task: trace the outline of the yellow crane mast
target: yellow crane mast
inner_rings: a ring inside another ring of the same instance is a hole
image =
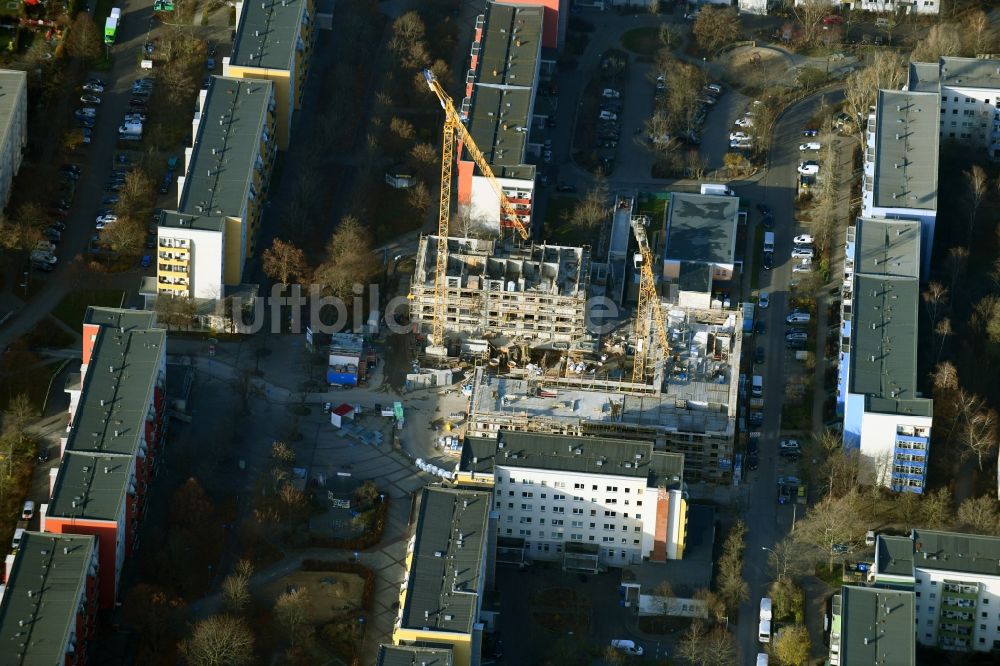
[[[452,164],[455,159],[456,133],[460,136],[465,147],[499,199],[501,207],[523,240],[528,240],[529,233],[496,179],[488,163],[455,109],[453,102],[430,70],[423,70],[424,78],[432,92],[436,95],[445,113],[443,133],[439,209],[438,241],[436,261],[434,309],[432,327],[432,343],[439,346],[444,343],[444,318],[447,259],[447,239],[449,231],[451,196]]]
[[[640,215],[631,217],[631,225],[641,257],[639,294],[636,321],[636,350],[634,356],[633,383],[645,383],[646,363],[650,335],[650,318],[654,322],[660,346],[664,354],[668,353],[669,346],[653,270],[653,260],[646,233],[647,217]]]

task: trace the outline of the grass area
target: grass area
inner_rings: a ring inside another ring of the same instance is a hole
[[[751,276],[750,283],[752,292],[758,289],[760,274],[762,267],[762,250],[764,229],[762,224],[755,225],[754,237],[752,246],[753,260],[753,268],[751,272]]]
[[[655,27],[639,27],[628,31],[622,35],[621,42],[623,48],[635,54],[649,56],[653,55],[661,46],[661,42],[659,36],[659,28]]]
[[[50,383],[61,364],[59,359],[44,360],[33,353],[24,349],[16,349],[12,347],[0,360],[0,410],[6,410],[11,399],[23,393],[27,395],[33,405],[40,410],[44,403]]]
[[[125,293],[121,290],[79,290],[70,293],[57,305],[52,315],[74,330],[80,329],[84,315],[88,306],[120,307]]]
[[[578,201],[577,197],[555,196],[549,200],[544,222],[543,237],[546,241],[564,245],[573,244],[591,244],[593,237],[592,230],[574,224],[571,218]]]
[[[832,569],[828,568],[827,563],[824,562],[815,566],[815,576],[832,588],[840,588],[843,582],[843,569],[841,564],[835,562]]]
[[[804,392],[801,400],[794,403],[785,398],[782,405],[782,415],[781,428],[787,430],[811,430],[812,426],[812,413],[814,392],[815,388],[811,381],[804,385]]]
[[[651,222],[651,226],[658,226],[663,222],[669,199],[664,197],[646,197],[644,200],[641,196],[638,208],[638,213],[647,215]]]

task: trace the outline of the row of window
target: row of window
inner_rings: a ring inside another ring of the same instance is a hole
[[[533,529],[524,528],[518,529],[518,535],[524,537],[530,537],[535,536],[542,539],[546,538],[546,533],[543,529],[533,533]],[[564,539],[564,534],[563,529],[549,532],[549,538],[556,539]],[[584,534],[580,533],[570,533],[570,540],[580,542],[584,541]],[[615,543],[616,536],[602,536],[601,543]],[[596,542],[596,535],[587,535],[586,541],[592,542]],[[513,535],[513,528],[505,528],[505,535]],[[628,538],[622,536],[619,542],[624,545],[628,543]],[[640,539],[633,539],[632,544],[638,546],[640,543]]]
[[[617,498],[603,498],[603,505],[617,505]],[[555,501],[567,501],[567,495],[557,494],[551,498]],[[522,492],[522,499],[534,499],[533,493],[529,492]],[[583,502],[585,498],[577,496],[572,496],[572,502]],[[523,510],[531,510],[531,504],[521,504],[522,508],[529,507]],[[544,500],[548,498],[546,493],[540,493],[540,499]],[[591,497],[590,502],[594,504],[598,503],[597,497]],[[508,491],[508,497],[515,497],[515,491]],[[643,506],[643,500],[636,500],[636,506]],[[626,505],[631,505],[630,499],[625,499],[623,503]],[[575,508],[574,513],[579,512]],[[499,495],[503,491],[498,491]],[[542,511],[545,510],[543,505]],[[592,510],[591,515],[594,515]]]
[[[967,104],[979,103],[981,101],[974,98],[964,97],[964,103]],[[942,102],[948,103],[948,95],[942,95]],[[958,96],[953,96],[952,100],[954,103],[958,103],[960,99]],[[989,105],[991,99],[987,98],[981,102]],[[998,98],[997,103],[1000,104],[1000,98]]]
[[[511,484],[534,485],[536,480],[530,479],[523,479],[519,481],[514,477],[507,479],[503,477],[497,477],[496,482],[499,486],[508,481]],[[567,488],[566,482],[553,482],[552,486],[558,489]],[[608,485],[605,490],[608,492],[618,492],[620,487]],[[573,489],[586,489],[586,484],[582,483],[573,483]],[[597,491],[600,487],[596,484],[591,484],[591,491]],[[543,487],[548,487],[548,481],[543,480],[538,483]],[[629,487],[624,487],[624,493],[628,494],[633,490]],[[642,492],[640,488],[635,488],[636,493]],[[546,496],[542,494],[543,499]]]

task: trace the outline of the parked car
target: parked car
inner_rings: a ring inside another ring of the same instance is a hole
[[[818,136],[818,130],[816,129],[807,128],[802,130],[802,136],[809,137],[814,137]]]
[[[103,88],[105,84],[102,79],[92,77],[87,79],[85,83],[88,85],[92,85],[99,86]]]
[[[79,117],[75,119],[75,121],[77,126],[86,129],[92,129],[95,124],[95,120],[91,118]]]
[[[61,238],[61,233],[57,230],[50,227],[42,230],[42,235],[47,239],[51,241],[56,243],[60,242]]]
[[[808,334],[806,331],[798,330],[787,331],[785,338],[786,342],[799,341],[803,341],[803,342],[808,340]]]
[[[80,101],[85,104],[96,106],[100,105],[102,101],[100,97],[92,94],[86,94],[80,97]]]
[[[49,461],[49,448],[47,444],[39,443],[37,451],[37,461],[43,463]]]
[[[817,151],[821,149],[821,143],[813,141],[815,142],[810,142],[804,143],[799,146],[799,151]]]
[[[108,224],[117,220],[117,216],[112,214],[108,214],[106,215],[101,215],[96,218],[96,224]]]
[[[620,99],[621,95],[620,91],[609,88],[605,88],[602,93],[602,97],[606,99]]]
[[[741,117],[735,121],[735,125],[741,127],[748,128],[753,126],[753,119],[750,117]]]
[[[644,650],[642,646],[637,645],[634,641],[627,639],[613,639],[611,642],[611,647],[622,651],[629,655],[640,656],[644,655]]]
[[[145,268],[149,268],[151,264],[151,255],[144,255],[140,261],[140,267]]]
[[[798,440],[794,439],[784,439],[779,442],[779,449],[784,450],[800,450],[800,444]]]
[[[840,15],[832,14],[823,18],[823,25],[839,25],[843,23],[843,19]]]
[[[765,362],[765,348],[761,346],[756,348],[754,359],[754,364],[760,365]]]
[[[804,260],[799,263],[795,263],[792,268],[792,273],[808,273],[812,271],[812,264],[810,260]]]
[[[759,459],[757,454],[749,454],[746,459],[747,468],[751,471],[757,470],[759,465]]]
[[[812,235],[808,234],[801,234],[793,237],[793,243],[796,245],[812,245],[814,241]]]
[[[723,90],[721,85],[717,83],[710,83],[705,86],[705,90],[713,93],[717,95],[722,93]]]
[[[797,476],[782,476],[778,478],[777,483],[780,486],[787,486],[796,487],[801,485],[801,481]]]
[[[119,195],[110,195],[104,197],[101,201],[101,205],[107,206],[116,205],[119,201]]]
[[[617,121],[618,118],[616,114],[609,111],[601,111],[599,114],[599,120]]]
[[[35,510],[35,505],[34,501],[28,500],[23,503],[21,518],[23,520],[30,520],[33,518]]]
[[[734,141],[745,140],[750,139],[749,135],[741,131],[736,131],[730,133],[729,137],[730,141]]]
[[[766,270],[771,270],[773,267],[773,252],[763,252],[763,268]]]
[[[797,308],[790,311],[786,316],[786,323],[806,323],[810,321],[810,313],[806,310]]]
[[[103,93],[104,89],[103,85],[88,82],[83,84],[82,89],[87,92],[96,93]]]
[[[813,249],[809,246],[798,245],[792,248],[791,257],[796,258],[801,258],[812,259],[814,255]]]
[[[762,309],[767,309],[769,306],[769,293],[766,291],[761,291],[758,295],[758,307]]]

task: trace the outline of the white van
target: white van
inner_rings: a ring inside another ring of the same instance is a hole
[[[644,649],[640,646],[636,645],[634,641],[626,639],[613,639],[611,642],[611,647],[622,651],[629,655],[640,656],[644,655]]]
[[[759,622],[758,635],[758,639],[760,643],[769,643],[771,635],[771,624],[770,620],[762,620]]]
[[[764,231],[763,252],[774,252],[774,248],[775,238],[774,232],[770,231]]]
[[[756,660],[756,666],[768,666],[768,662],[769,658],[766,653],[758,653]]]
[[[751,392],[751,397],[755,398],[759,398],[763,396],[763,377],[760,375],[752,375]]]
[[[770,621],[772,618],[772,600],[768,597],[762,597],[760,603],[759,620],[763,621],[765,620]]]
[[[13,550],[18,550],[24,534],[25,530],[22,528],[17,528],[15,530],[11,545]]]

